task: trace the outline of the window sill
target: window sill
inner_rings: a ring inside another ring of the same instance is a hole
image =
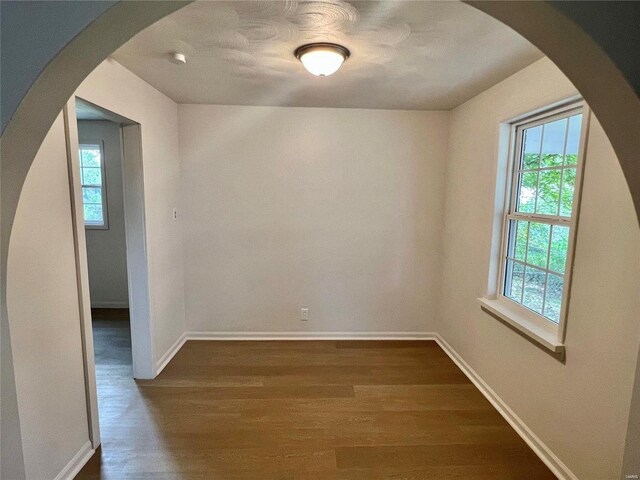
[[[480,304],[482,309],[508,324],[516,330],[536,343],[556,355],[564,356],[565,352],[565,345],[557,340],[557,334],[547,330],[536,324],[513,308],[497,300],[488,299],[483,297],[477,299]]]

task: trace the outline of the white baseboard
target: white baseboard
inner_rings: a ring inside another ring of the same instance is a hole
[[[73,480],[82,468],[88,461],[94,453],[95,451],[92,447],[91,442],[89,440],[76,454],[55,478],[55,480]]]
[[[463,359],[439,334],[435,334],[435,340],[440,346],[469,379],[490,402],[535,453],[560,480],[578,480],[577,476],[554,454],[551,450],[516,414]]]
[[[156,363],[156,376],[160,374],[162,371],[175,355],[181,348],[187,340],[187,333],[185,332],[175,342]]]
[[[125,301],[126,302],[91,302],[91,308],[111,308],[115,309],[122,308],[129,308],[129,304]]]
[[[427,332],[298,332],[207,332],[192,331],[187,333],[187,340],[435,340],[435,333]]]

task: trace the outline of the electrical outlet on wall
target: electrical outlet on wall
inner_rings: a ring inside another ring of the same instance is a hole
[[[309,319],[309,309],[304,307],[300,309],[300,320],[303,321],[308,321]]]
[[[176,208],[173,208],[172,215],[174,220],[177,220],[178,216],[178,213]]]

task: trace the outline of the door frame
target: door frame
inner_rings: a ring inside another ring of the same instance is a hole
[[[150,313],[149,276],[147,251],[141,131],[140,124],[95,105],[95,108],[105,112],[105,118],[119,124],[121,131],[121,142],[127,272],[132,350],[133,378],[152,379],[156,377],[154,338],[154,331]],[[94,449],[100,445],[100,434],[97,391],[88,267],[79,160],[79,141],[76,111],[77,98],[73,95],[63,109],[65,129],[75,256],[82,343],[82,349],[89,424],[89,436]]]

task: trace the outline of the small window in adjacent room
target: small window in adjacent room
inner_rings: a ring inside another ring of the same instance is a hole
[[[514,123],[511,132],[512,141],[509,174],[504,220],[500,272],[496,290],[497,302],[484,299],[486,307],[521,330],[525,330],[540,342],[554,349],[562,348],[565,319],[568,305],[574,241],[576,231],[587,121],[587,107],[582,103],[573,104]]]
[[[85,228],[91,228],[104,229],[108,228],[105,176],[105,169],[103,151],[101,142],[79,144],[79,154],[81,171],[82,193],[84,218]]]

